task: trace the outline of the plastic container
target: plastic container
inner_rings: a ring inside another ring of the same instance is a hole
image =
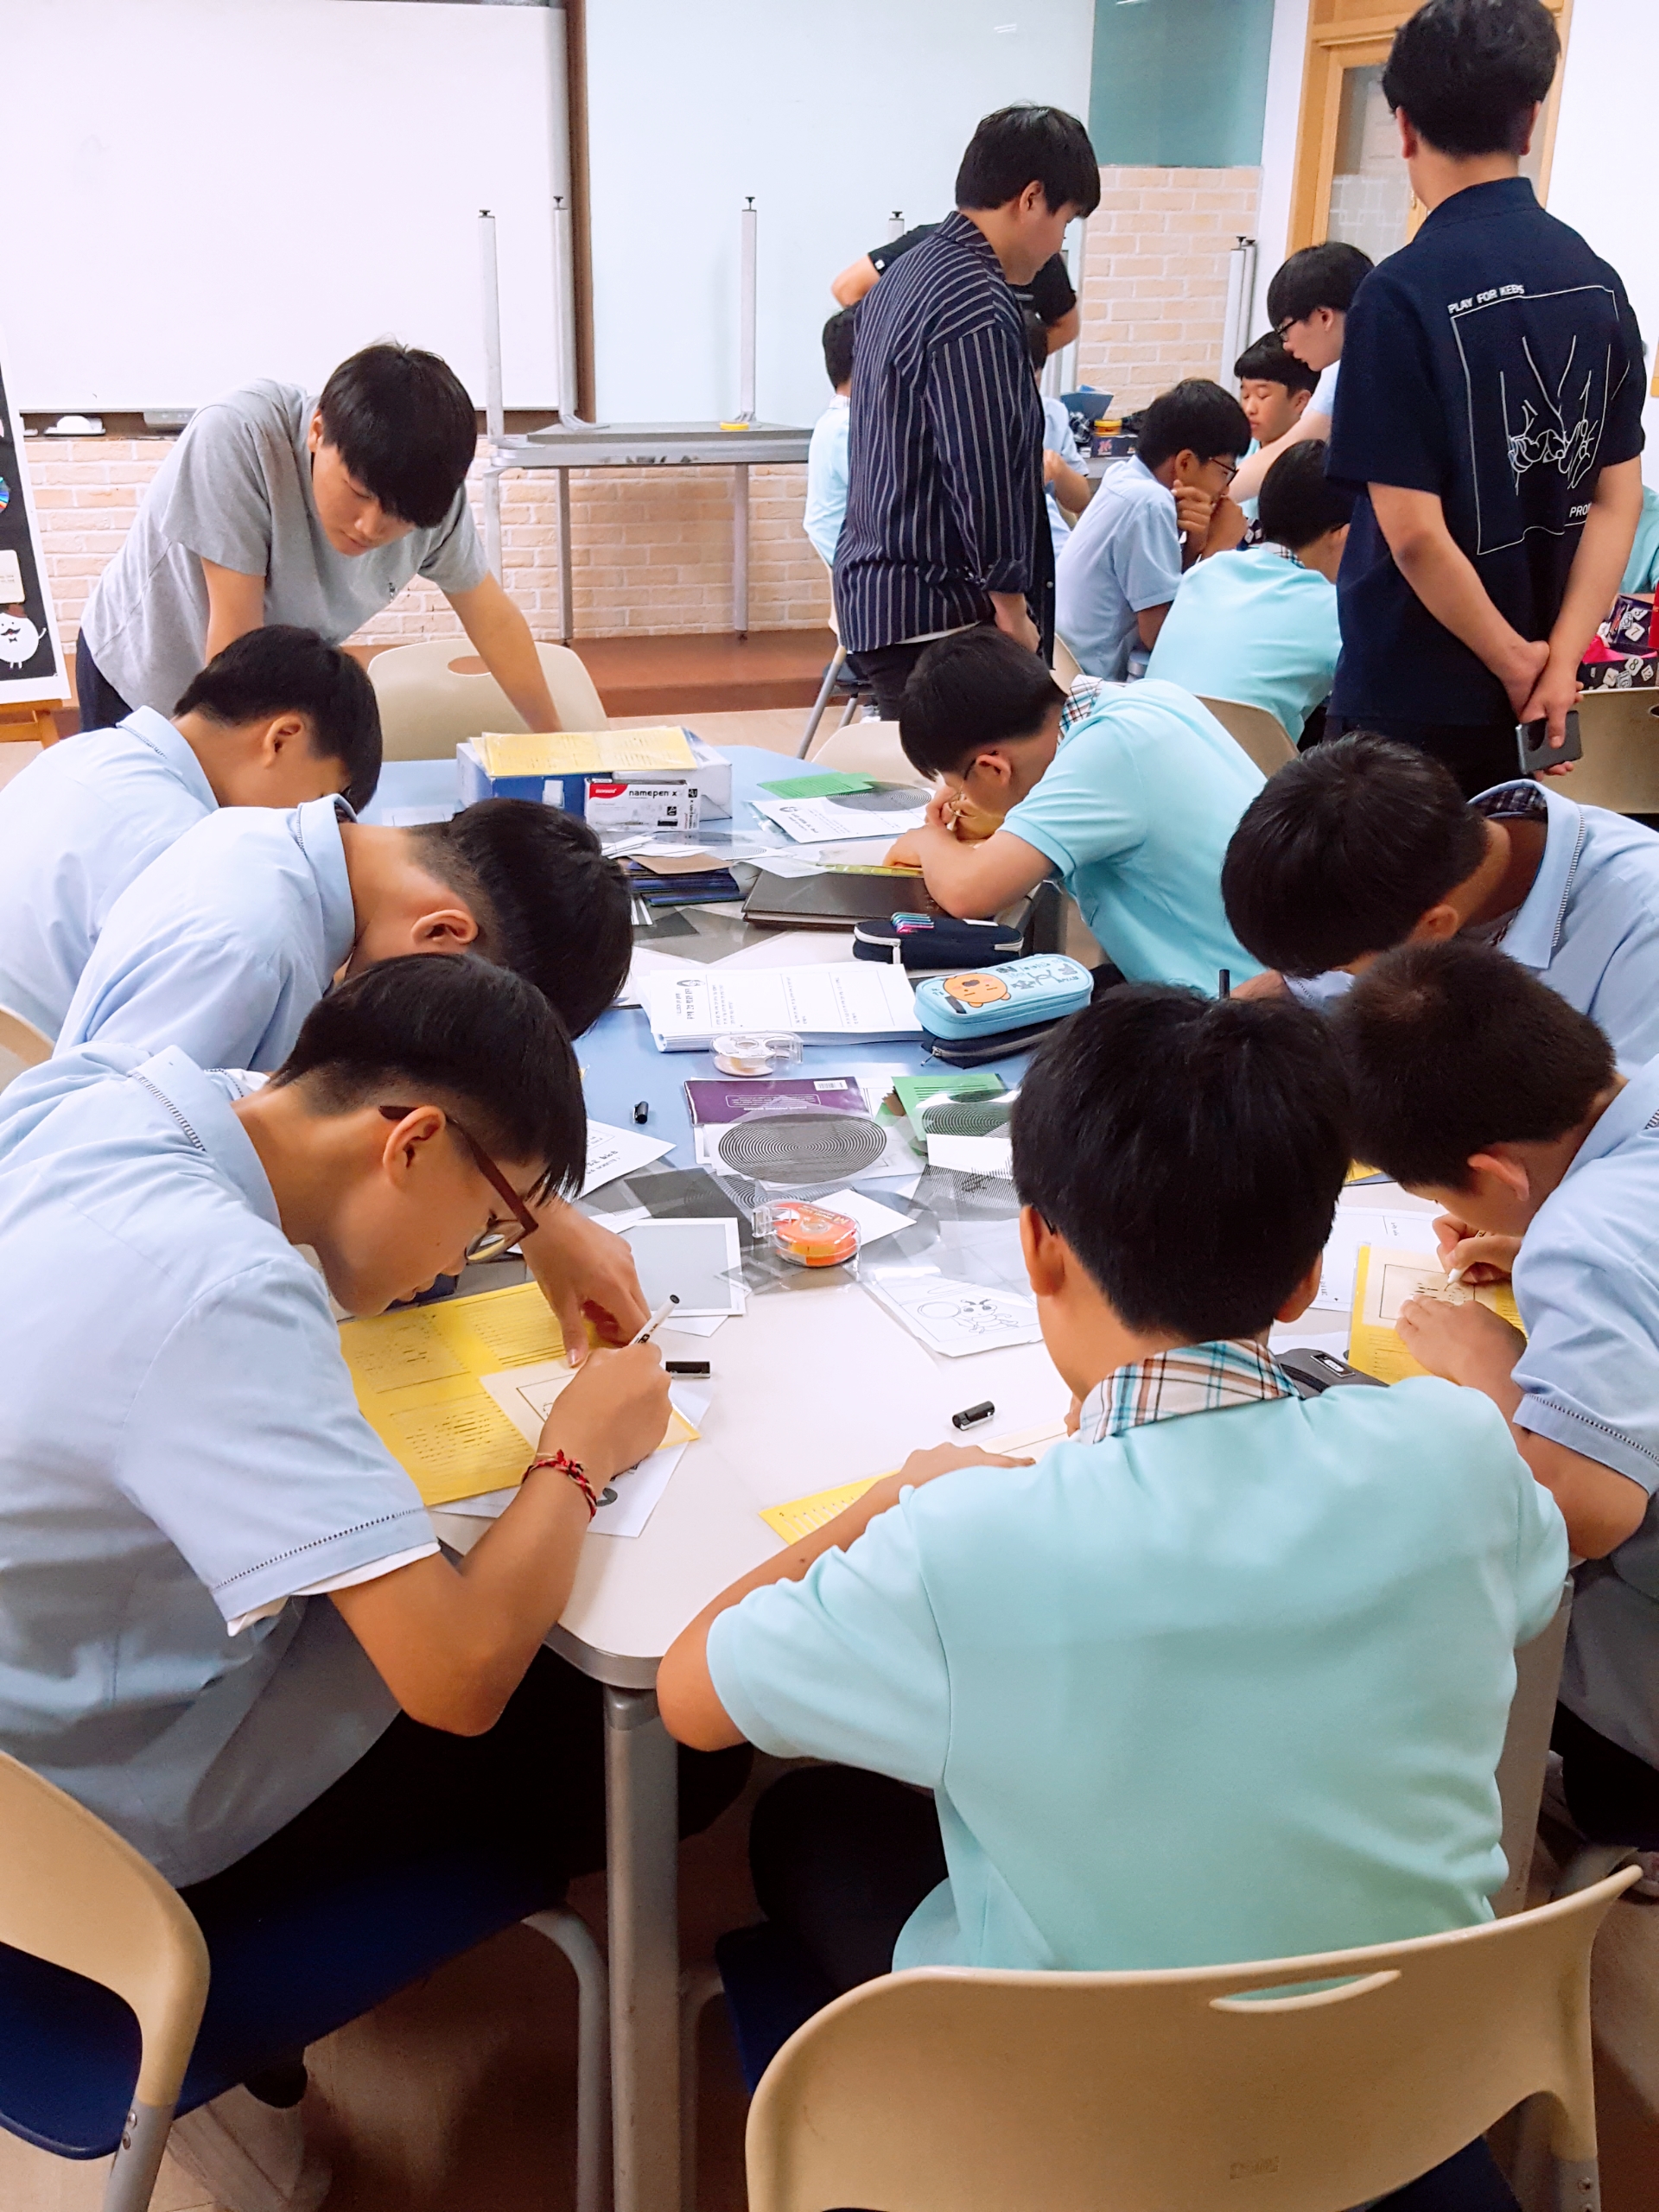
[[[752,1221],[756,1235],[768,1239],[774,1252],[786,1262],[804,1268],[832,1267],[855,1259],[861,1245],[857,1223],[850,1217],[798,1198],[767,1203],[756,1209]]]
[[[929,1035],[952,1040],[988,1037],[1065,1017],[1090,1003],[1094,980],[1090,970],[1062,954],[1035,955],[997,967],[927,979],[917,986],[915,1002],[917,1015]]]
[[[800,1064],[802,1058],[801,1039],[792,1033],[726,1033],[714,1037],[710,1048],[716,1067],[729,1075],[760,1077],[780,1074]]]

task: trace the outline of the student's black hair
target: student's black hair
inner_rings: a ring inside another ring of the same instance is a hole
[[[1206,1000],[1193,991],[1141,984],[1111,989],[1066,1023],[1038,1049],[1012,1112],[1013,1173],[1019,1198],[1058,1232],[1128,1327],[1195,1343],[1262,1333],[1315,1263],[1328,1238],[1351,1154],[1342,1066],[1320,1016],[1287,1001]]]
[[[269,1080],[273,1090],[300,1081],[322,1113],[341,1114],[368,1103],[390,1105],[436,1104],[463,1126],[496,1161],[540,1165],[539,1194],[579,1190],[586,1160],[586,1114],[580,1074],[563,1025],[543,994],[512,971],[470,957],[430,954],[383,960],[352,977],[314,1005],[287,1059]]]
[[[988,624],[938,640],[921,654],[906,684],[900,705],[899,742],[910,764],[929,778],[962,768],[982,748],[1039,734],[1048,716],[1063,707],[1066,695],[1042,659]]]
[[[1065,111],[1044,105],[1017,105],[997,111],[982,119],[963,157],[956,181],[955,205],[963,210],[1005,207],[1033,181],[1039,183],[1051,213],[1070,204],[1084,218],[1095,213],[1100,196],[1099,163],[1083,123]]]
[[[1319,373],[1287,352],[1274,331],[1270,331],[1253,341],[1234,363],[1234,375],[1239,378],[1275,382],[1284,385],[1288,392],[1306,391],[1311,394],[1317,387]]]
[[[1582,1122],[1616,1074],[1612,1046],[1598,1025],[1516,962],[1496,949],[1457,938],[1440,944],[1402,946],[1361,976],[1331,1018],[1352,1090],[1355,1154],[1410,1188],[1457,1191],[1470,1185],[1469,1159],[1497,1143],[1552,1142]]]
[[[528,979],[546,995],[572,1037],[581,1035],[613,1001],[627,972],[632,950],[631,900],[620,864],[603,856],[595,832],[581,817],[534,801],[493,798],[470,805],[451,820],[412,830],[421,864],[465,900],[480,928],[480,953]]]
[[[382,736],[376,693],[362,664],[310,630],[295,626],[269,625],[242,633],[194,677],[173,709],[175,716],[197,712],[225,728],[238,727],[294,711],[306,715],[312,728],[311,751],[318,759],[340,760],[347,776],[346,796],[354,810],[361,810],[374,796],[382,766]]]
[[[1246,809],[1230,842],[1222,870],[1223,899],[1231,930],[1253,957],[1289,976],[1310,976],[1403,944],[1424,913],[1477,871],[1488,849],[1485,827],[1442,763],[1416,747],[1357,732],[1317,746],[1275,772]]]
[[[1350,523],[1357,495],[1353,489],[1325,475],[1327,445],[1321,440],[1301,440],[1288,447],[1269,467],[1261,486],[1256,513],[1265,538],[1295,550]]]
[[[849,382],[853,370],[855,308],[841,308],[825,321],[821,334],[825,373],[834,390],[837,390]]]
[[[1136,447],[1138,456],[1152,470],[1183,450],[1190,449],[1202,461],[1243,454],[1252,438],[1248,419],[1236,398],[1211,379],[1185,378],[1154,398],[1141,416]]]
[[[1541,0],[1429,0],[1396,31],[1381,83],[1390,110],[1404,111],[1422,137],[1441,152],[1465,156],[1523,151],[1532,108],[1546,99],[1560,56],[1558,27]]]
[[[1046,367],[1049,353],[1047,327],[1034,309],[1027,308],[1024,315],[1028,353],[1033,371],[1040,377]]]
[[[333,371],[318,401],[324,441],[337,448],[348,474],[396,518],[416,527],[432,528],[443,522],[451,511],[477,448],[476,419],[471,399],[452,369],[435,354],[393,343],[380,342],[363,349]]]
[[[1267,297],[1268,312],[1275,333],[1287,323],[1305,321],[1320,306],[1345,314],[1359,285],[1375,264],[1359,248],[1340,241],[1327,241],[1292,253],[1278,268],[1270,280]]]

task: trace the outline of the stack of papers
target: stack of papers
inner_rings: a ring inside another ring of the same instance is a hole
[[[684,732],[679,728],[662,728],[592,733],[483,733],[475,741],[486,773],[493,779],[517,777],[610,773],[620,777],[691,771],[697,765]]]
[[[797,843],[826,843],[868,838],[894,839],[924,825],[928,796],[924,793],[912,797],[899,788],[870,793],[785,798],[763,795],[753,801],[758,812],[778,825]]]
[[[856,1037],[886,1039],[921,1034],[912,987],[901,969],[883,963],[846,962],[798,968],[740,970],[665,969],[632,978],[659,1050],[703,1051],[722,1033],[790,1033],[809,1044],[830,1044]]]

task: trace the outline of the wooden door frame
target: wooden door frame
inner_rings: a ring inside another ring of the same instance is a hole
[[[1355,0],[1315,0],[1310,10],[1286,252],[1323,240],[1327,234],[1336,141],[1340,113],[1340,81],[1344,70],[1385,62],[1395,29],[1414,12],[1414,0],[1402,0],[1384,9],[1348,13]],[[1541,118],[1539,198],[1547,200],[1573,0],[1544,0],[1557,17],[1563,57]]]

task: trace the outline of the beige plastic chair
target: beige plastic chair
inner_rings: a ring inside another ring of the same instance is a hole
[[[1527,1901],[1547,1764],[1571,1611],[1573,1585],[1565,1582],[1554,1618],[1542,1634],[1516,1651],[1516,1683],[1496,1775],[1502,1813],[1502,1845],[1510,1872],[1491,1901],[1500,1918],[1524,1909]],[[1597,1879],[1618,1863],[1616,1859],[1596,1868]]]
[[[380,709],[385,759],[392,760],[451,757],[460,741],[485,731],[520,732],[527,727],[492,675],[457,672],[450,664],[475,656],[465,638],[428,640],[378,653],[367,664]],[[585,732],[607,728],[607,718],[593,680],[579,657],[568,646],[543,644],[537,650],[563,728]]]
[[[1267,710],[1248,703],[1200,695],[1200,703],[1211,711],[1261,770],[1268,777],[1297,756],[1296,749],[1279,720]]]
[[[200,1929],[175,1891],[130,1846],[69,1796],[9,1756],[0,1756],[0,1941],[100,1984],[121,1995],[138,2018],[143,2044],[134,2101],[106,2185],[103,2212],[146,2212],[162,2156],[175,2106],[200,2024],[208,1986],[208,1956]]]
[[[1590,1950],[1601,1918],[1637,1872],[1628,1868],[1573,1897],[1489,1924],[1390,1945],[1243,1966],[1116,1974],[920,1969],[881,1978],[837,1999],[793,2035],[767,2069],[751,2107],[747,2140],[749,2212],[820,2212],[831,2206],[900,2207],[900,2212],[996,2212],[1039,2202],[1046,2212],[1338,2212],[1400,2187],[1459,2151],[1527,2097],[1543,2097],[1562,2202],[1592,2212],[1599,2201],[1589,2012]],[[1354,1977],[1334,1986],[1242,2002],[1243,1993],[1336,1977]]]
[[[1626,814],[1659,814],[1659,690],[1646,689],[1586,692],[1578,701],[1584,757],[1564,779],[1552,779],[1560,791],[1582,804],[1592,804]]]
[[[1056,633],[1054,640],[1052,669],[1056,680],[1068,691],[1083,671],[1075,654],[1064,639]]]
[[[880,781],[915,785],[925,781],[911,765],[902,751],[897,722],[864,720],[844,724],[832,732],[810,757],[810,768],[872,776]]]
[[[50,1058],[54,1042],[20,1016],[0,1007],[0,1092],[22,1072]]]

